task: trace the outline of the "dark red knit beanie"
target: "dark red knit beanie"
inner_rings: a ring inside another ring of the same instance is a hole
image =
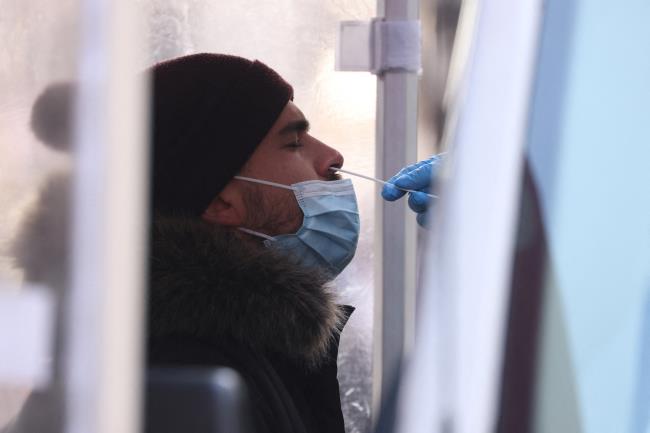
[[[196,54],[175,59],[158,64],[151,69],[153,77],[152,138],[153,142],[152,195],[154,212],[160,214],[179,214],[199,216],[245,163],[271,128],[288,102],[293,98],[293,88],[274,71],[262,63],[234,56],[215,54]]]

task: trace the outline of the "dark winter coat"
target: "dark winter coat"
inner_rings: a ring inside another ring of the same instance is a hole
[[[150,270],[149,335],[148,363],[152,366],[229,366],[241,373],[247,385],[254,425],[258,433],[344,432],[337,377],[338,336],[351,311],[350,307],[338,307],[327,284],[330,278],[317,270],[303,270],[283,256],[242,238],[230,230],[212,226],[195,219],[181,218],[157,218],[153,227]]]

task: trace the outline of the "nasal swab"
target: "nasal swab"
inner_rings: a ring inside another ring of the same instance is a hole
[[[422,193],[431,198],[440,198],[433,194],[425,193],[421,191],[417,191],[398,187],[393,184],[380,179],[375,178],[365,175],[353,172],[343,169],[335,167],[330,167],[329,170],[342,172],[347,174],[359,177],[379,183],[392,186],[392,187],[406,192],[413,193],[417,192]]]

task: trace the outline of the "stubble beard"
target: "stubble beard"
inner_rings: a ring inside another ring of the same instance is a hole
[[[244,227],[272,236],[290,233],[295,233],[300,227],[303,219],[303,215],[292,192],[287,190],[284,194],[269,194],[266,190],[270,187],[258,185],[247,185],[243,192],[244,203],[247,209],[247,215]]]

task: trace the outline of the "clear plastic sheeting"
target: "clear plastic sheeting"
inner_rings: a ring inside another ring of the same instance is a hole
[[[522,142],[532,76],[539,6],[536,0],[515,3],[504,1],[482,2],[479,8],[464,9],[460,25],[461,37],[471,36],[472,49],[466,58],[456,57],[454,66],[462,64],[457,100],[453,101],[450,118],[458,119],[446,133],[450,154],[438,180],[440,200],[435,204],[424,264],[415,347],[400,389],[396,431],[405,433],[436,432],[490,433],[498,430],[499,378],[507,310],[512,239],[518,201],[518,188],[523,150]]]
[[[27,285],[42,284],[44,296],[52,300],[54,317],[43,316],[33,317],[15,316],[14,329],[3,327],[5,332],[13,332],[16,345],[25,323],[35,326],[29,336],[30,342],[16,347],[12,355],[18,357],[18,353],[43,353],[37,358],[24,361],[45,368],[41,370],[24,368],[23,373],[0,379],[0,431],[10,422],[14,425],[9,431],[60,431],[64,416],[64,387],[61,358],[64,336],[61,331],[67,256],[66,239],[69,210],[68,203],[71,160],[68,130],[59,127],[69,119],[70,101],[63,97],[56,84],[75,78],[77,67],[79,4],[78,0],[64,0],[53,2],[46,0],[1,0],[0,5],[0,130],[0,273],[0,301],[12,302],[23,307],[26,315],[39,313],[30,302]],[[54,345],[50,348],[44,343],[50,336]],[[38,377],[42,372],[48,381]]]
[[[182,55],[200,52],[214,52],[232,54],[262,61],[275,69],[294,86],[296,103],[310,121],[312,133],[322,141],[340,151],[345,156],[345,167],[373,176],[375,162],[374,145],[376,80],[371,74],[334,72],[336,35],[340,20],[368,20],[375,16],[375,2],[371,0],[280,0],[269,2],[246,0],[235,2],[214,2],[206,0],[137,0],[142,12],[150,27],[148,36],[149,50],[143,57],[143,66]],[[374,289],[373,254],[375,185],[369,181],[353,179],[359,202],[362,224],[360,241],[356,257],[335,283],[341,294],[341,302],[353,305],[356,309],[342,336],[339,358],[339,374],[343,410],[348,433],[366,432],[370,426],[373,295]]]

